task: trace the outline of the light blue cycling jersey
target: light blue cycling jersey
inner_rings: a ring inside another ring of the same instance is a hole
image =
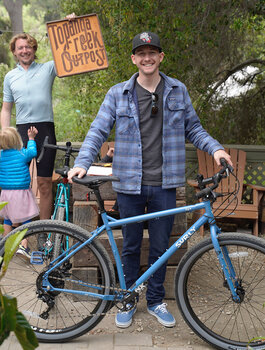
[[[18,63],[17,67],[6,74],[4,81],[3,98],[3,102],[14,102],[16,107],[16,124],[22,124],[36,122],[53,122],[52,95],[52,88],[54,80],[56,76],[54,61],[50,61],[45,63],[36,63],[34,60],[27,71]]]

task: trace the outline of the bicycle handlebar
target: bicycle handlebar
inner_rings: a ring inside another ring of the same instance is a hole
[[[204,198],[208,198],[210,194],[215,199],[218,195],[213,192],[214,189],[218,187],[219,184],[222,179],[228,177],[230,172],[231,174],[233,171],[233,167],[228,164],[224,158],[221,158],[220,161],[222,167],[219,172],[218,172],[211,177],[209,178],[204,179],[202,175],[198,175],[197,178],[198,183],[199,187],[202,190],[195,194],[197,199]],[[214,184],[206,188],[206,185],[211,184],[211,183]]]
[[[65,155],[70,157],[71,154],[75,152],[79,152],[79,149],[71,147],[73,146],[70,145],[72,145],[70,141],[67,141],[65,146],[62,146],[51,144],[48,143],[48,136],[46,136],[44,140],[40,154],[38,158],[37,159],[37,163],[40,163],[44,155],[45,149],[48,148],[57,150],[61,150],[65,152],[67,154]]]

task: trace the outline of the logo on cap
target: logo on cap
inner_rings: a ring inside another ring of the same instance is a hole
[[[150,43],[152,38],[147,32],[145,32],[140,35],[140,40],[142,40],[144,42]]]

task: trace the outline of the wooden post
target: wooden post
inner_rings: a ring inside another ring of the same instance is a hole
[[[264,235],[265,233],[265,194],[263,194],[263,197],[261,201],[261,234]]]
[[[90,232],[91,231],[95,230],[98,225],[98,209],[97,202],[95,201],[76,201],[74,202],[73,211],[73,222],[78,225]]]

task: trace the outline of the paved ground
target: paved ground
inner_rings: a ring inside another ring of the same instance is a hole
[[[178,324],[173,328],[165,328],[156,321],[156,318],[147,313],[143,297],[139,304],[137,312],[134,317],[133,325],[128,328],[123,330],[116,327],[114,323],[114,315],[107,315],[97,327],[89,333],[73,341],[67,343],[53,344],[40,344],[38,349],[43,350],[85,350],[83,349],[92,350],[147,350],[151,349],[162,350],[209,350],[213,348],[207,344],[193,333],[184,322],[178,310],[174,300],[167,300],[168,307],[175,317]],[[21,350],[21,346],[17,341],[15,336],[13,335],[4,342],[0,348],[2,350]]]

